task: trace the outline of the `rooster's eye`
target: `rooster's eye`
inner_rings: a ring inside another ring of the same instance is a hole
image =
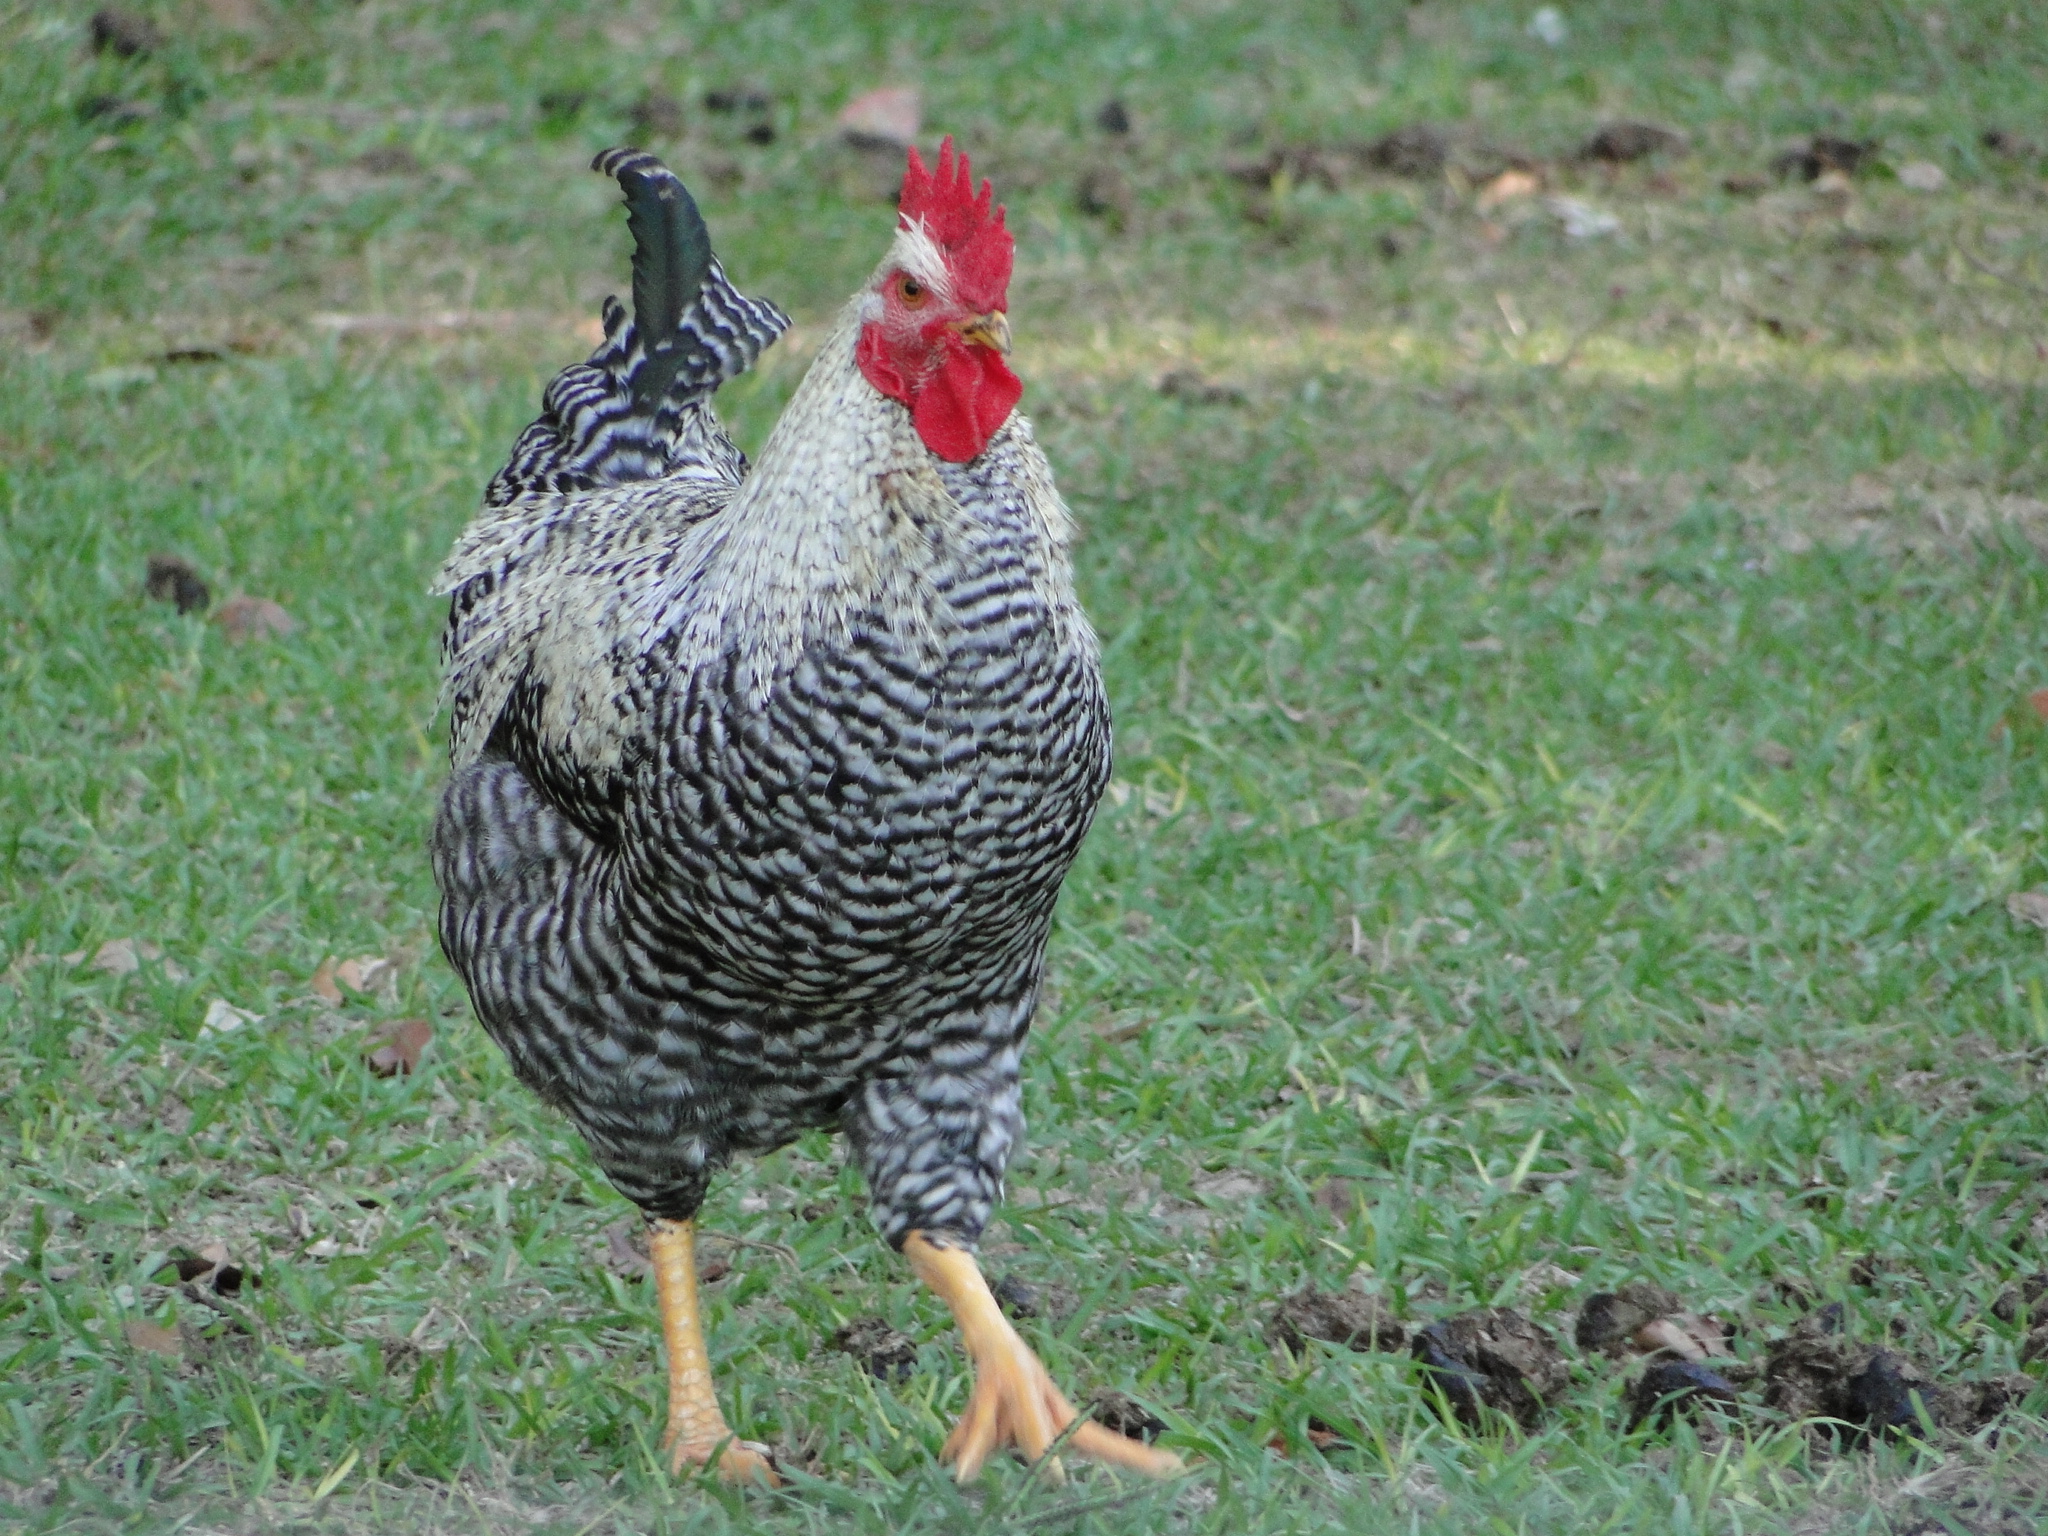
[[[900,299],[906,306],[917,307],[923,303],[927,295],[927,289],[913,277],[905,275],[899,279],[897,288]]]

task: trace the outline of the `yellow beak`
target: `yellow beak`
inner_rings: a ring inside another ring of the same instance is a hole
[[[957,329],[962,338],[970,343],[986,346],[1000,354],[1007,354],[1011,348],[1011,333],[1004,311],[996,310],[979,316],[971,317],[957,323]]]

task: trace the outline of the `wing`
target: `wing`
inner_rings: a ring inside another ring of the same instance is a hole
[[[545,391],[542,415],[524,433],[443,567],[435,589],[452,597],[443,646],[453,761],[461,767],[491,750],[511,758],[586,831],[602,837],[622,781],[642,747],[644,652],[677,604],[690,601],[677,576],[691,561],[691,531],[723,509],[741,483],[747,464],[710,409],[716,388],[744,371],[789,323],[777,306],[736,293],[713,255],[703,220],[683,184],[650,154],[613,149],[593,164],[621,182],[634,238],[632,318],[611,298],[605,304],[606,339],[589,361],[562,371]]]
[[[615,177],[625,194],[629,228],[634,237],[632,318],[609,296],[603,307],[605,339],[588,361],[562,370],[544,391],[542,415],[526,429],[486,493],[485,506],[496,507],[539,492],[574,492],[694,471],[737,484],[747,464],[711,411],[710,399],[722,384],[744,372],[790,323],[773,303],[745,297],[733,288],[712,251],[708,231],[694,201],[680,179],[644,150],[614,149],[597,156],[592,168]]]

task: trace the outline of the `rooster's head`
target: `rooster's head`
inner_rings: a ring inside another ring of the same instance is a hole
[[[863,376],[880,394],[909,408],[918,435],[930,451],[946,461],[964,463],[978,456],[1021,398],[1022,385],[1003,358],[1010,344],[1005,304],[1015,245],[985,180],[976,194],[965,154],[955,157],[950,136],[941,146],[936,172],[929,172],[913,147],[899,201],[899,228],[891,248],[864,296],[857,360]]]

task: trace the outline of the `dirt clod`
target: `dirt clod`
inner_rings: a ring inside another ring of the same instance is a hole
[[[1121,229],[1133,210],[1134,196],[1128,181],[1114,166],[1096,166],[1082,176],[1076,190],[1076,205],[1083,214],[1106,219],[1115,229]]]
[[[1129,1395],[1103,1387],[1091,1393],[1087,1401],[1088,1417],[1116,1433],[1149,1443],[1156,1440],[1167,1428],[1165,1423]]]
[[[1683,155],[1687,147],[1685,138],[1675,131],[1655,124],[1633,121],[1621,121],[1603,125],[1581,147],[1580,158],[1616,164],[1628,163],[1660,154]]]
[[[2030,1316],[2041,1308],[2040,1304],[2044,1296],[2048,1296],[2048,1270],[2028,1276],[2019,1282],[2004,1289],[1993,1304],[1992,1313],[1998,1320],[2009,1323],[2019,1321],[2023,1314]],[[2034,921],[2030,912],[2026,920]],[[2048,907],[2048,900],[2044,900],[2044,907]]]
[[[1226,404],[1234,405],[1245,403],[1242,392],[1230,386],[1210,382],[1194,369],[1174,369],[1162,376],[1157,385],[1159,393],[1167,397],[1203,405]]]
[[[1439,127],[1429,124],[1412,124],[1392,131],[1366,146],[1364,156],[1366,163],[1376,170],[1403,177],[1427,179],[1441,174],[1449,159],[1450,143],[1447,134]]]
[[[635,104],[630,115],[636,143],[657,139],[670,140],[681,137],[686,127],[682,104],[675,96],[660,88],[649,88]]]
[[[1005,1312],[1016,1318],[1033,1318],[1039,1314],[1039,1289],[1015,1274],[1001,1276],[991,1287],[992,1293]]]
[[[172,554],[156,554],[148,558],[144,593],[152,600],[174,603],[180,614],[203,612],[211,602],[210,590],[196,568],[183,557]]]
[[[1631,1282],[1616,1293],[1596,1293],[1586,1299],[1575,1326],[1574,1341],[1582,1351],[1602,1353],[1618,1359],[1631,1351],[1633,1336],[1648,1323],[1681,1312],[1683,1303],[1676,1294],[1647,1282]]]
[[[1669,1359],[1651,1364],[1629,1389],[1627,1401],[1630,1412],[1629,1429],[1634,1429],[1651,1420],[1658,1427],[1668,1425],[1677,1413],[1695,1414],[1704,1406],[1732,1408],[1736,1405],[1736,1387],[1723,1375],[1697,1362]]]
[[[1877,139],[1852,140],[1833,135],[1819,134],[1782,152],[1772,162],[1772,171],[1781,180],[1797,177],[1808,182],[1816,181],[1829,172],[1836,172],[1845,177],[1853,176],[1870,162],[1879,146]]]
[[[1464,1313],[1425,1328],[1414,1336],[1410,1352],[1423,1364],[1425,1380],[1440,1389],[1455,1416],[1469,1427],[1480,1428],[1487,1408],[1508,1416],[1527,1431],[1536,1428],[1546,1402],[1554,1399],[1568,1386],[1569,1374],[1564,1358],[1549,1334],[1518,1311],[1496,1307]]]
[[[123,58],[135,58],[155,51],[163,46],[164,38],[156,25],[147,18],[122,8],[109,6],[97,10],[90,19],[89,30],[90,46],[95,53],[110,53]]]
[[[869,1374],[883,1380],[903,1380],[909,1377],[916,1365],[916,1347],[910,1339],[878,1317],[869,1316],[852,1320],[838,1328],[829,1342],[833,1349],[853,1356]]]
[[[1344,1345],[1357,1351],[1398,1351],[1407,1341],[1406,1330],[1377,1298],[1355,1291],[1325,1292],[1312,1285],[1284,1298],[1264,1331],[1266,1339],[1299,1354],[1308,1340],[1316,1339]]]

